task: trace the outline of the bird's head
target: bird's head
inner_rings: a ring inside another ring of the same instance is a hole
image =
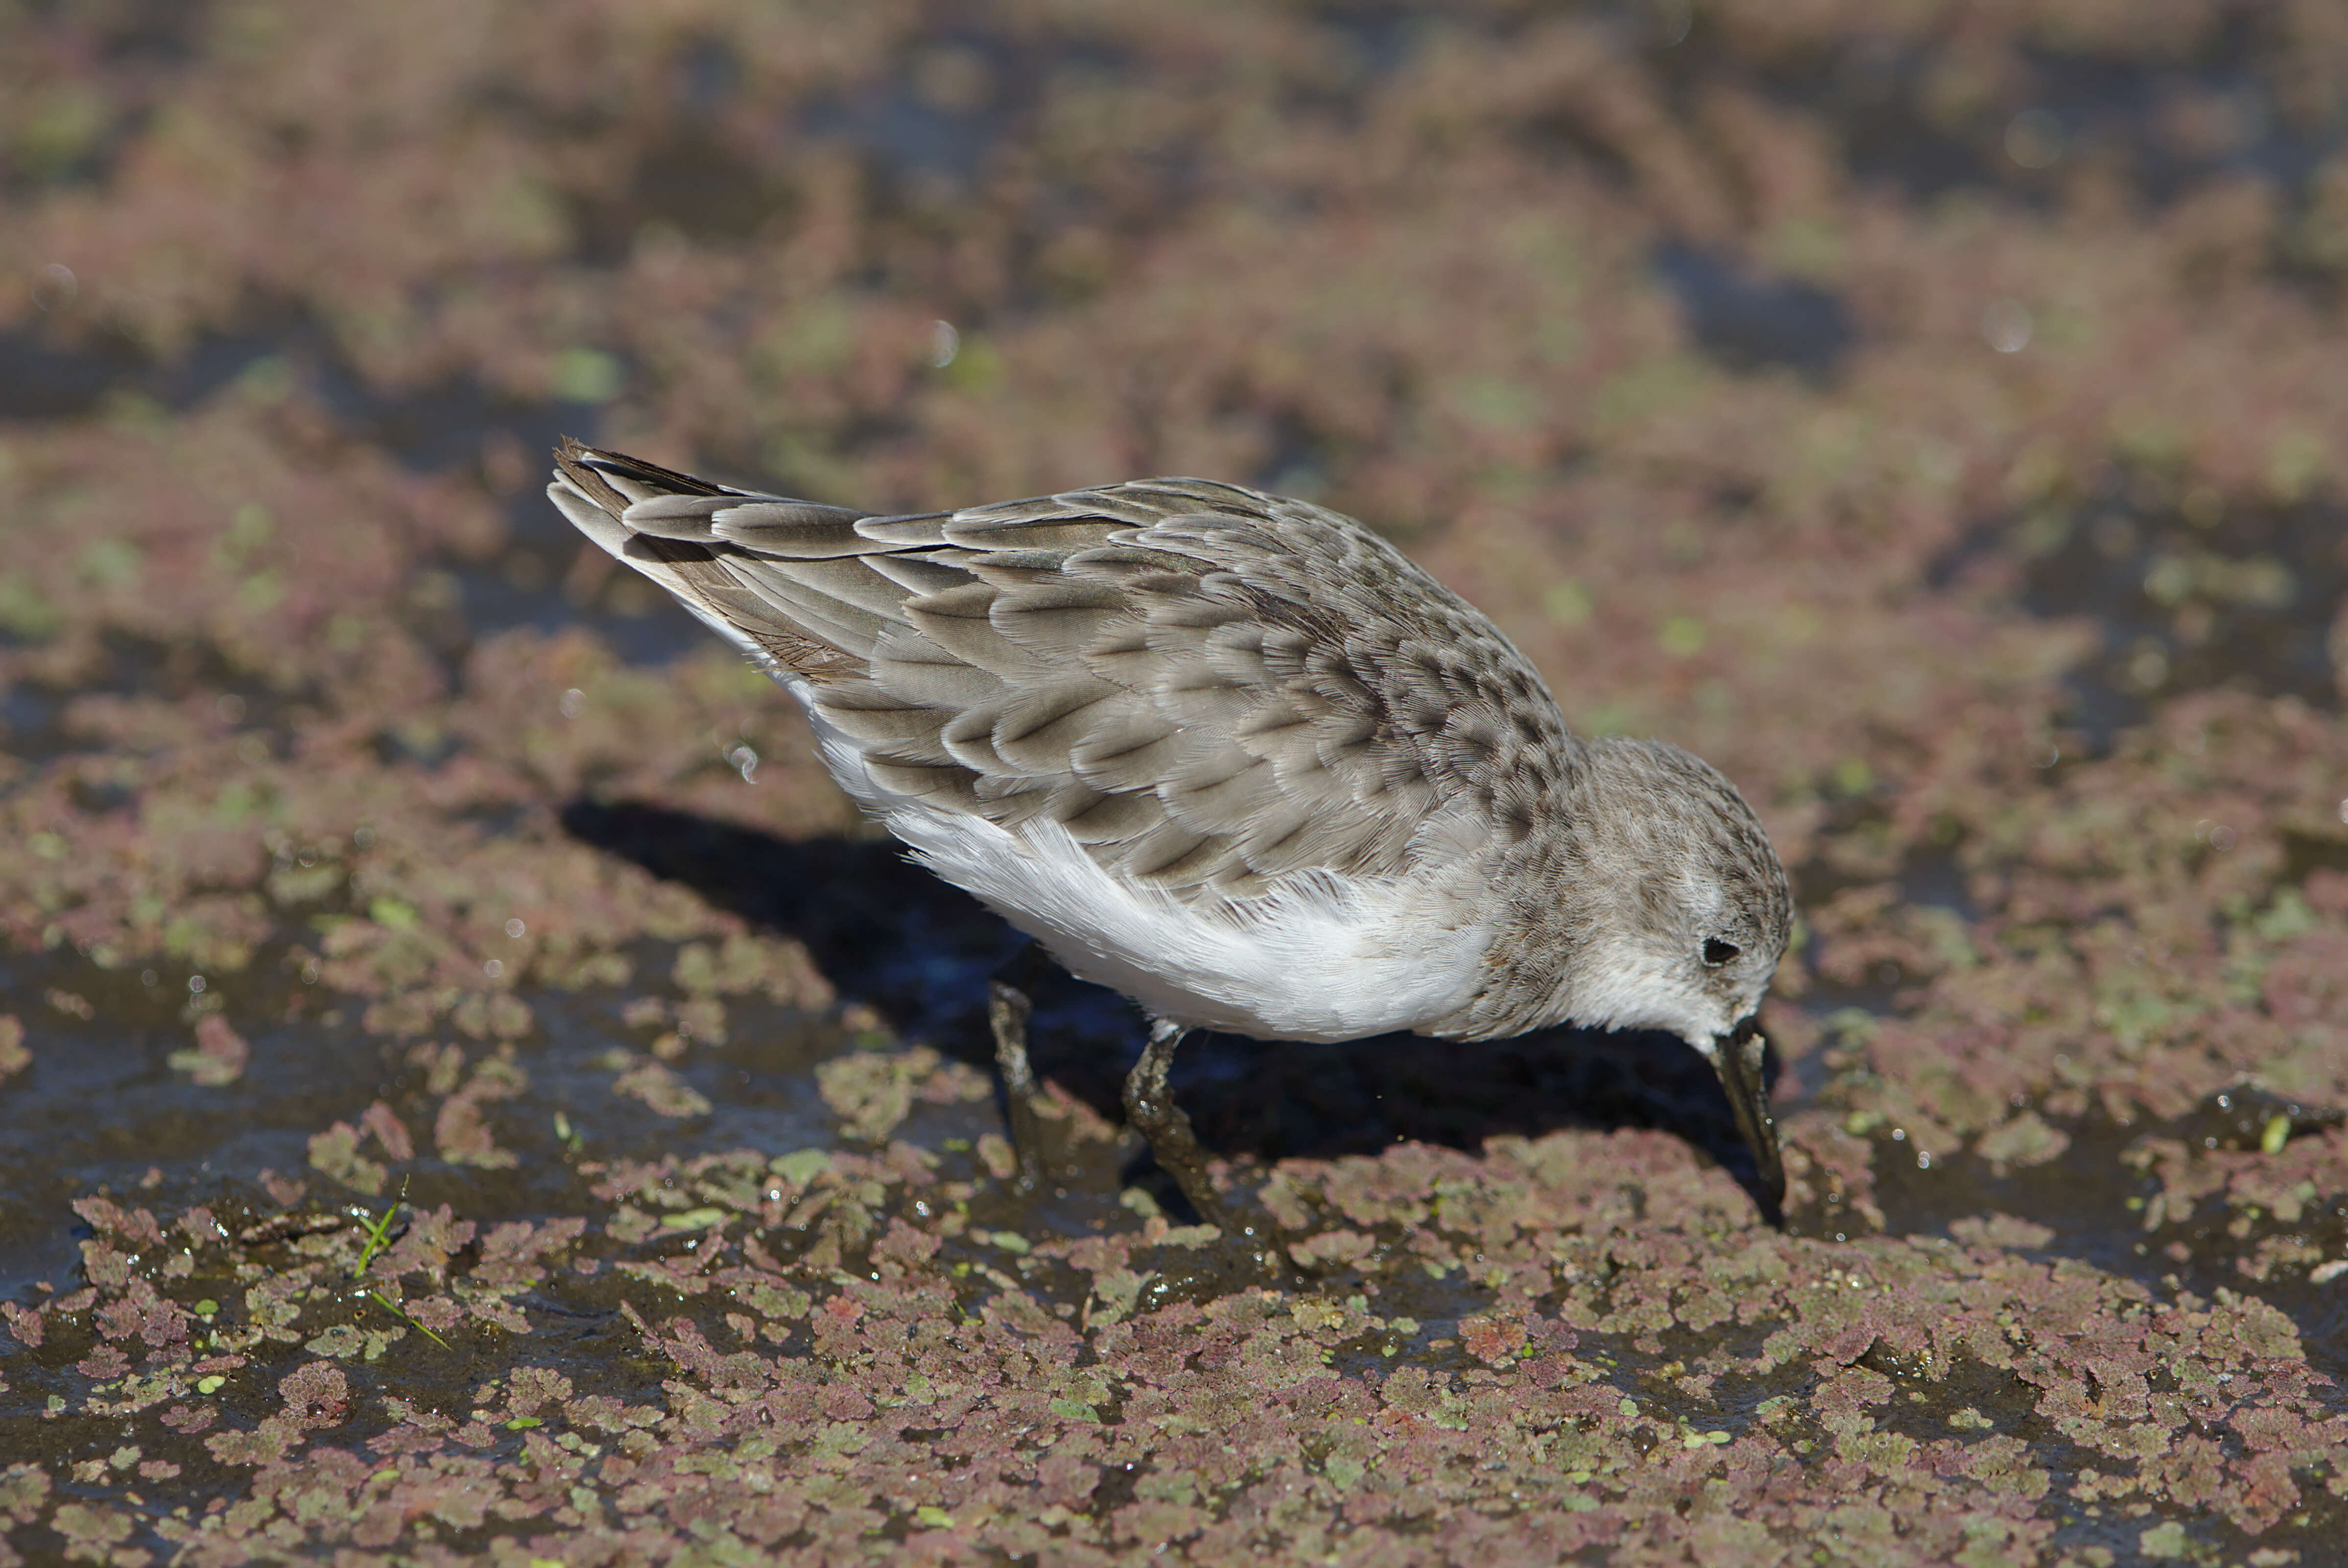
[[[1571,989],[1573,1021],[1601,1027],[1663,1029],[1678,1035],[1713,1063],[1774,1202],[1783,1195],[1782,1162],[1761,1077],[1763,1050],[1755,1015],[1791,936],[1791,898],[1786,873],[1757,818],[1734,786],[1709,764],[1674,747],[1654,742],[1602,739],[1589,746],[1574,803],[1581,860],[1572,879],[1581,910]]]

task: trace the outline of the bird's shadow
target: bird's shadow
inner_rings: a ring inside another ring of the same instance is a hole
[[[1337,1045],[1268,1044],[1224,1035],[1194,1035],[1176,1059],[1173,1088],[1210,1152],[1265,1159],[1371,1154],[1406,1139],[1473,1150],[1498,1134],[1534,1136],[1561,1129],[1656,1129],[1682,1138],[1733,1171],[1758,1198],[1752,1163],[1712,1068],[1682,1041],[1663,1034],[1552,1029],[1493,1043],[1465,1043],[1398,1034]],[[844,998],[870,1003],[900,1030],[947,1054],[992,1071],[993,1049],[984,1015],[987,979],[1022,948],[1021,935],[973,899],[907,861],[893,840],[834,838],[798,841],[645,802],[575,800],[561,812],[561,826],[576,839],[690,888],[709,903],[802,943]],[[1121,996],[1053,970],[1036,986],[1030,1054],[1036,1070],[1112,1121],[1121,1119],[1121,1081],[1141,1045],[1142,1018]]]

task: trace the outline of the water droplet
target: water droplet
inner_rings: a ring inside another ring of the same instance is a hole
[[[2010,159],[2020,167],[2034,170],[2046,169],[2059,160],[2065,149],[2065,136],[2059,119],[2046,109],[2025,109],[2013,116],[2004,131],[2004,148]]]
[[[32,298],[36,307],[45,313],[64,309],[74,302],[78,294],[78,281],[72,270],[61,263],[49,263],[36,270],[31,291]]]
[[[2001,299],[1991,303],[1982,312],[1981,328],[1983,337],[1993,349],[2002,354],[2014,354],[2026,347],[2032,338],[2034,324],[2031,312],[2017,300]]]

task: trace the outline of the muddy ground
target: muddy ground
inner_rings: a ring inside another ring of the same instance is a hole
[[[2333,1563],[2348,1560],[2348,25],[2334,0],[1367,5],[597,3],[299,7],[261,1],[27,0],[0,24],[0,1562],[990,1562]],[[983,1037],[983,982],[1014,937],[852,820],[779,692],[572,533],[541,496],[546,449],[565,432],[814,498],[911,511],[1166,471],[1262,483],[1361,515],[1499,619],[1585,732],[1664,736],[1713,758],[1755,799],[1798,882],[1801,934],[1766,1010],[1793,1191],[1769,1224],[1717,1088],[1673,1041],[1557,1034],[1494,1046],[1191,1047],[1176,1078],[1231,1191],[1282,1236],[1299,1273],[1269,1289],[1238,1268],[1118,1126],[1116,1088],[1140,1026],[1115,996],[1061,981],[1038,1012],[1061,1181],[1021,1196]]]

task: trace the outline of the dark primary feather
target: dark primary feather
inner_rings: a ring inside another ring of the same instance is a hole
[[[1491,623],[1361,526],[1327,510],[1211,481],[1157,479],[942,514],[890,518],[737,490],[566,442],[555,498],[582,528],[623,557],[664,569],[669,583],[809,684],[822,714],[862,746],[887,787],[1012,826],[1041,817],[1062,823],[1106,869],[1185,896],[1259,892],[1279,874],[1316,867],[1348,875],[1396,874],[1410,867],[1423,829],[1448,805],[1477,810],[1506,837],[1526,834],[1578,749],[1540,678]]]

